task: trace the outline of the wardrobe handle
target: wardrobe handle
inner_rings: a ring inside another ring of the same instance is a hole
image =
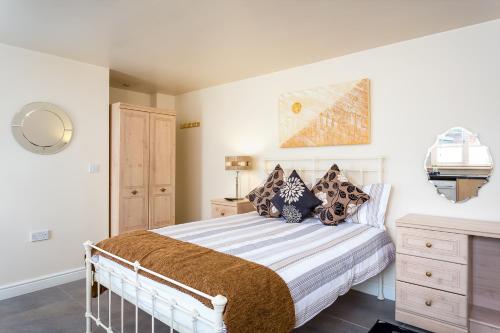
[[[135,195],[139,192],[136,190],[135,190],[131,191],[132,196],[133,195]]]
[[[161,192],[165,192],[167,190],[165,188],[161,188],[160,190]]]

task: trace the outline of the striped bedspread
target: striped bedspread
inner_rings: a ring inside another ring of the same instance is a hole
[[[299,224],[287,224],[281,219],[264,218],[254,212],[245,214],[172,226],[154,230],[160,234],[199,245],[243,258],[270,268],[280,275],[289,287],[295,305],[296,327],[305,323],[334,302],[338,296],[345,294],[353,285],[360,283],[378,274],[395,259],[395,248],[389,236],[385,231],[369,226],[352,223],[343,223],[336,227],[323,225],[319,220],[312,218],[306,220]]]

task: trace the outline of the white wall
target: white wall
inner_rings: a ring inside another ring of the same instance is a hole
[[[73,272],[83,267],[83,251],[82,242],[88,239],[98,241],[108,236],[108,94],[109,78],[108,69],[45,54],[0,44],[0,90],[2,94],[0,101],[0,150],[1,154],[0,173],[0,296],[9,289],[5,286],[61,272]],[[66,149],[54,155],[38,155],[25,150],[14,140],[10,126],[12,118],[26,103],[44,101],[56,104],[66,111],[72,119],[74,127],[74,138]],[[51,238],[47,241],[28,243],[29,232],[41,229],[51,229]],[[90,162],[100,164],[100,173],[90,175],[87,170]]]
[[[152,96],[151,94],[124,89],[113,87],[109,87],[109,105],[117,102],[121,102],[135,105],[148,106],[152,106]]]
[[[231,195],[233,187],[233,174],[225,171],[223,165],[224,155],[249,154],[260,160],[264,158],[351,157],[386,156],[386,182],[394,185],[387,221],[390,233],[394,235],[395,219],[410,212],[493,220],[500,220],[500,179],[495,171],[490,182],[480,192],[479,197],[462,204],[453,204],[435,194],[435,189],[427,181],[423,166],[425,155],[437,135],[454,126],[463,126],[479,134],[483,143],[489,146],[494,159],[500,158],[500,93],[498,79],[500,75],[500,20],[361,52],[279,72],[180,95],[176,99],[179,121],[201,120],[201,128],[178,131],[177,216],[181,222],[210,217],[209,199]],[[372,144],[366,145],[290,149],[280,149],[278,139],[278,98],[281,93],[367,77],[371,80]],[[394,292],[394,274],[392,268],[386,273],[389,294]],[[261,180],[250,177],[250,186]]]
[[[152,106],[157,108],[166,109],[175,109],[175,96],[161,93],[156,93],[152,94]]]
[[[124,89],[113,87],[109,87],[109,103],[112,104],[116,102],[121,102],[136,105],[144,106],[161,108],[166,109],[175,109],[175,96],[170,95],[161,93],[148,93],[140,92]]]

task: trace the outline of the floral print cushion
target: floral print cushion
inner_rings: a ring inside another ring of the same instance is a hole
[[[309,190],[296,171],[294,170],[286,180],[277,195],[275,195],[271,201],[281,213],[282,217],[286,220],[287,223],[299,223],[306,217],[310,215],[311,211],[317,206],[321,204],[321,200],[315,197],[313,193]]]
[[[281,187],[284,183],[284,172],[280,165],[278,164],[268,177],[263,186],[260,186],[252,190],[246,197],[253,205],[258,213],[262,216],[271,217],[279,217],[280,213],[278,209],[271,203],[271,199],[278,193]]]
[[[314,213],[317,214],[322,223],[328,225],[336,225],[355,212],[357,208],[370,199],[370,196],[351,183],[344,179],[340,170],[335,163],[330,169],[316,184],[312,189],[312,191],[318,199],[323,203],[315,209]]]

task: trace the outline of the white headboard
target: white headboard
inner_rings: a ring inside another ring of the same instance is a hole
[[[270,173],[274,168],[279,163],[285,172],[285,176],[289,175],[294,169],[299,173],[304,182],[313,184],[326,173],[335,162],[348,178],[352,182],[356,185],[361,186],[366,184],[379,183],[383,183],[384,169],[383,170],[384,157],[374,157],[372,158],[325,158],[303,159],[265,159],[264,163],[264,167],[266,175]]]

